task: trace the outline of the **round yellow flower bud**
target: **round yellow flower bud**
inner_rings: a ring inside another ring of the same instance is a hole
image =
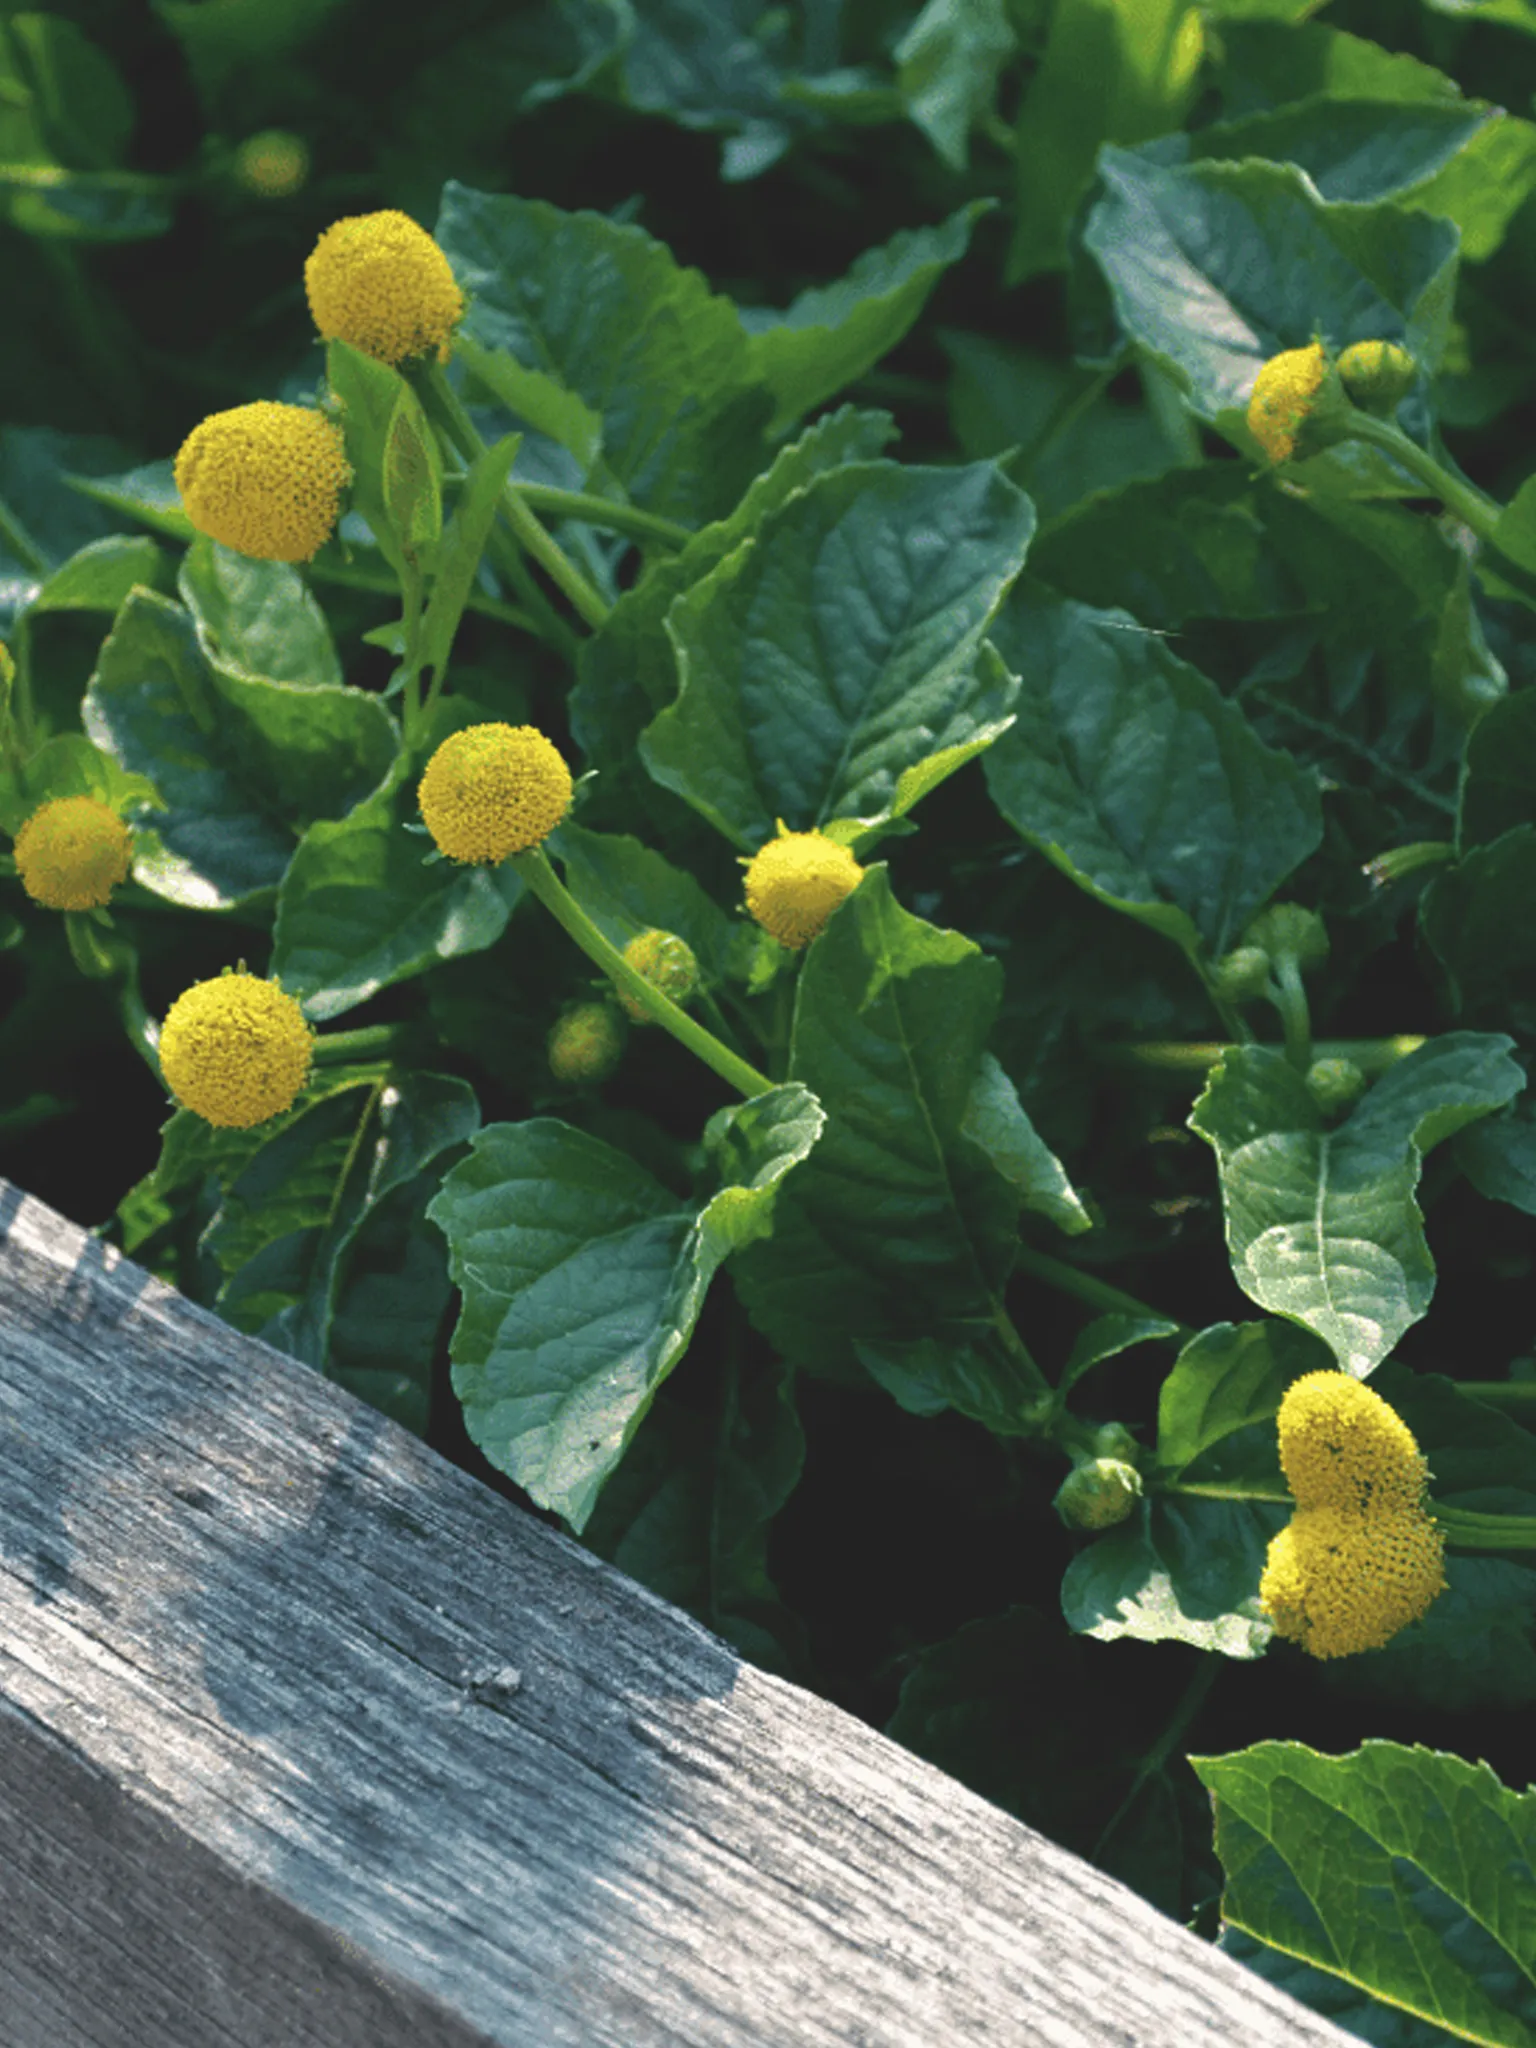
[[[1422,1500],[1428,1469],[1410,1429],[1388,1403],[1363,1383],[1340,1371],[1324,1370],[1296,1379],[1285,1392],[1278,1414],[1280,1463],[1300,1509],[1328,1506],[1360,1512],[1386,1507],[1417,1507]]]
[[[782,819],[777,821],[778,836],[770,840],[749,860],[744,860],[746,906],[751,916],[785,947],[798,950],[819,934],[836,908],[857,887],[864,871],[847,848],[817,831],[789,833]]]
[[[1260,1602],[1281,1637],[1297,1642],[1309,1654],[1324,1659],[1381,1648],[1411,1622],[1421,1617],[1447,1585],[1443,1567],[1443,1536],[1432,1518],[1417,1508],[1399,1506],[1363,1513],[1332,1506],[1300,1508],[1289,1524],[1272,1539],[1259,1591]]]
[[[549,1067],[556,1078],[565,1083],[597,1082],[607,1078],[617,1063],[623,1049],[624,1025],[610,1004],[592,1001],[565,1011],[549,1032],[546,1045]]]
[[[1411,389],[1417,374],[1417,366],[1412,356],[1398,344],[1382,340],[1371,340],[1352,344],[1341,353],[1336,367],[1347,394],[1354,403],[1379,416],[1390,417]]]
[[[128,876],[133,839],[128,827],[106,803],[97,797],[81,795],[46,801],[25,820],[15,838],[14,855],[24,889],[35,902],[52,909],[78,911],[107,904],[113,888]]]
[[[650,929],[632,938],[623,950],[625,961],[648,982],[676,1003],[684,1004],[697,985],[698,963],[691,947],[678,935],[660,929]],[[632,1021],[643,1024],[653,1021],[640,1002],[623,990],[618,990],[618,1001]]]
[[[291,1107],[308,1075],[314,1037],[297,1000],[283,992],[277,983],[242,972],[229,972],[192,986],[175,1001],[165,1019],[159,1043],[161,1071],[177,1102],[219,1128],[250,1128]]]
[[[536,728],[495,722],[466,727],[452,734],[434,752],[421,779],[418,794],[422,816],[440,852],[459,862],[498,864],[510,855],[539,845],[565,816],[574,789],[569,769],[555,746]]]
[[[340,219],[323,233],[305,264],[305,284],[311,313],[321,337],[341,340],[392,366],[436,348],[440,362],[448,359],[448,337],[464,312],[464,300],[445,255],[428,233],[402,211],[388,210]]]
[[[185,440],[176,458],[173,475],[189,520],[202,534],[255,559],[295,562],[309,560],[331,535],[339,518],[341,493],[352,478],[340,429],[324,414],[309,408],[270,401],[258,401],[206,417]]]
[[[1314,444],[1327,445],[1312,429],[1326,399],[1331,370],[1324,346],[1315,342],[1305,348],[1285,351],[1268,360],[1258,373],[1247,407],[1247,425],[1272,464],[1317,452]]]
[[[299,136],[283,129],[268,129],[252,135],[242,143],[236,153],[234,168],[237,181],[247,190],[261,197],[277,199],[291,196],[302,188],[307,178],[310,161],[308,148]]]

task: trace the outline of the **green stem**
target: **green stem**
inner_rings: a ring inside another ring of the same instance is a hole
[[[414,747],[418,740],[422,716],[420,669],[421,662],[422,588],[420,577],[412,570],[401,578],[404,647],[403,734],[407,747]]]
[[[1214,1041],[1148,1042],[1132,1045],[1097,1047],[1097,1057],[1117,1065],[1128,1065],[1174,1073],[1204,1075],[1231,1048],[1226,1043]],[[1369,1077],[1377,1076],[1427,1042],[1422,1035],[1406,1034],[1376,1039],[1318,1040],[1312,1049],[1317,1058],[1349,1059]]]
[[[316,1035],[312,1057],[315,1065],[335,1065],[355,1060],[362,1061],[407,1054],[421,1048],[421,1034],[414,1025],[394,1023],[355,1028],[351,1030]]]
[[[641,540],[653,540],[679,549],[693,537],[693,529],[666,518],[592,494],[525,482],[516,486],[529,509],[558,518],[577,520]]]
[[[1041,1403],[1041,1413],[1055,1415],[1053,1389],[1000,1301],[993,1296],[993,1321],[1005,1350],[1032,1386]],[[1056,1416],[1057,1424],[1071,1426],[1073,1419]]]
[[[307,565],[307,575],[310,580],[347,588],[393,595],[398,594],[398,585],[392,575],[375,576],[356,564],[313,562]],[[466,602],[466,608],[533,633],[540,631],[539,622],[529,613],[477,589],[472,591]]]
[[[1353,438],[1367,442],[1391,456],[1485,542],[1492,542],[1503,509],[1494,501],[1456,477],[1394,424],[1358,410],[1351,424]]]
[[[1505,1402],[1518,1406],[1528,1403],[1536,1405],[1536,1379],[1531,1380],[1485,1381],[1460,1381],[1456,1383],[1460,1391],[1467,1396],[1493,1404]]]
[[[1312,1063],[1310,1011],[1299,964],[1294,954],[1280,953],[1271,959],[1276,979],[1268,991],[1280,1014],[1284,1031],[1286,1056],[1304,1077]]]
[[[732,1051],[634,969],[586,915],[556,875],[541,847],[510,857],[513,869],[579,946],[612,980],[717,1074],[749,1098],[768,1092],[775,1084]]]
[[[1155,1745],[1139,1762],[1131,1785],[1124,1798],[1102,1830],[1090,1854],[1090,1861],[1098,1862],[1106,1844],[1133,1804],[1145,1784],[1160,1771],[1201,1708],[1220,1668],[1218,1657],[1207,1655],[1198,1658],[1190,1680],[1170,1722]]]
[[[1536,1517],[1499,1514],[1453,1509],[1431,1500],[1430,1509],[1447,1542],[1460,1549],[1473,1550],[1515,1550],[1536,1549]]]
[[[1295,1508],[1294,1496],[1285,1488],[1263,1489],[1246,1482],[1192,1482],[1176,1481],[1156,1488],[1161,1493],[1238,1502],[1257,1502]]]
[[[530,556],[542,566],[590,628],[601,627],[612,607],[575,565],[532,512],[518,485],[507,483],[501,505],[516,538]],[[486,451],[484,443],[439,363],[430,359],[415,373],[420,395],[435,410],[461,454],[471,463]]]
[[[1123,1291],[1065,1262],[1021,1243],[1016,1253],[1014,1266],[1102,1311],[1173,1323],[1181,1341],[1192,1333],[1188,1328]]]

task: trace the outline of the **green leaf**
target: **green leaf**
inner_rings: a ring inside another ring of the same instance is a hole
[[[1429,1307],[1435,1274],[1414,1196],[1425,1154],[1442,1139],[1512,1099],[1524,1085],[1524,1071],[1509,1057],[1512,1040],[1458,1031],[1427,1042],[1380,1078],[1342,1125],[1329,1131],[1297,1070],[1278,1052],[1254,1046],[1228,1047],[1187,1121],[1218,1153],[1229,1250],[1239,1287],[1262,1306],[1307,1326],[1330,1345],[1341,1367],[1364,1379]]]
[[[1247,1661],[1263,1654],[1273,1630],[1258,1604],[1257,1591],[1269,1541],[1288,1516],[1285,1508],[1250,1500],[1228,1501],[1153,1495],[1142,1500],[1130,1520],[1105,1532],[1077,1554],[1064,1575],[1061,1592],[1062,1613],[1072,1631],[1103,1641],[1181,1642],[1201,1650]]]
[[[728,1351],[721,1364],[719,1414],[702,1415],[661,1393],[619,1468],[608,1481],[582,1536],[585,1545],[668,1601],[681,1606],[760,1666],[793,1677],[804,1666],[803,1627],[778,1598],[768,1566],[769,1526],[799,1482],[806,1443],[794,1402],[793,1375],[776,1363],[765,1369],[749,1367]]]
[[[375,1408],[425,1438],[430,1424],[433,1380],[440,1335],[453,1293],[441,1234],[427,1228],[426,1210],[443,1177],[436,1159],[431,1166],[373,1201],[349,1245],[331,1316],[326,1375]]]
[[[1019,1193],[962,1132],[1000,992],[1001,970],[972,941],[913,917],[894,902],[884,864],[873,866],[812,944],[798,977],[789,1072],[813,1091],[829,1119],[816,1151],[786,1189],[776,1210],[773,1240],[752,1247],[732,1269],[736,1288],[756,1326],[792,1361],[853,1382],[862,1381],[854,1340],[882,1349],[923,1329],[947,1345],[993,1327],[998,1294],[1014,1258]]]
[[[1536,818],[1536,692],[1521,691],[1492,706],[1474,727],[1467,743],[1460,796],[1457,835],[1462,851],[1491,842]]]
[[[50,158],[79,171],[103,171],[120,162],[136,121],[132,97],[112,59],[73,22],[60,13],[24,12],[10,15],[3,50],[4,76],[20,90]],[[14,105],[14,91],[4,94]]]
[[[1295,1378],[1330,1367],[1330,1357],[1320,1340],[1307,1331],[1277,1320],[1236,1325],[1222,1322],[1199,1333],[1182,1348],[1158,1395],[1157,1477],[1165,1483],[1187,1475],[1203,1481],[1236,1480],[1256,1474],[1280,1480],[1274,1420],[1287,1387]]]
[[[510,414],[572,453],[584,477],[591,473],[602,452],[602,416],[552,376],[526,367],[503,349],[488,349],[463,332],[455,336],[454,353],[472,379],[503,405]]]
[[[1063,1399],[1073,1386],[1095,1366],[1141,1343],[1162,1340],[1179,1335],[1180,1326],[1161,1317],[1141,1316],[1115,1312],[1096,1318],[1079,1333],[1060,1378],[1057,1395]]]
[[[198,624],[200,642],[209,660],[222,660],[246,672],[280,683],[339,686],[344,678],[326,617],[298,570],[290,564],[253,559],[198,534],[182,561],[178,582],[181,598]]]
[[[682,681],[678,700],[653,719],[640,743],[651,776],[683,797],[741,849],[754,852],[773,832],[777,817],[802,830],[837,817],[882,814],[904,771],[980,736],[1009,711],[1014,681],[977,659],[988,622],[1021,566],[1034,521],[1028,502],[991,464],[931,470],[884,463],[850,464],[816,479],[764,521],[761,532],[675,601],[666,618]]]
[[[766,518],[823,471],[878,458],[896,430],[889,414],[845,407],[816,421],[796,442],[779,450],[768,470],[754,480],[728,517],[700,529],[677,553],[653,561],[634,588],[621,593],[604,624],[583,642],[578,661],[579,681],[569,700],[573,734],[589,757],[606,770],[632,760],[640,731],[650,717],[674,699],[678,686],[676,655],[662,623],[673,601],[714,569],[743,542],[757,536]]]
[[[925,1418],[951,1409],[1000,1436],[1029,1436],[1038,1428],[1040,1387],[1000,1345],[949,1343],[927,1336],[904,1341],[890,1337],[874,1343],[854,1338],[854,1353],[870,1375],[905,1411]]]
[[[974,223],[996,203],[982,198],[968,202],[937,227],[899,231],[887,244],[864,252],[838,283],[801,292],[783,315],[748,308],[749,357],[754,373],[772,389],[777,407],[768,432],[776,438],[789,430],[803,415],[844,389],[893,349],[915,323],[941,275],[965,255]]]
[[[137,520],[174,539],[190,543],[197,535],[185,513],[174,480],[174,463],[169,458],[117,475],[101,476],[67,475],[64,480],[78,493],[120,515]]]
[[[0,768],[0,829],[14,837],[27,816],[44,802],[73,795],[98,796],[121,816],[131,817],[137,807],[162,805],[156,786],[144,776],[125,771],[112,755],[98,748],[78,732],[55,735],[34,752],[13,779]]]
[[[350,507],[364,519],[376,543],[401,581],[421,581],[416,546],[397,522],[396,511],[408,508],[409,489],[403,497],[392,481],[396,423],[414,409],[413,425],[404,432],[423,439],[430,434],[418,401],[399,371],[341,340],[330,340],[326,348],[326,379],[337,406],[351,474]]]
[[[1223,416],[1244,410],[1260,364],[1280,350],[1307,345],[1316,329],[1335,349],[1371,337],[1398,341],[1431,373],[1439,368],[1447,345],[1457,262],[1457,232],[1449,222],[1407,212],[1391,202],[1330,204],[1318,196],[1304,172],[1291,165],[1261,162],[1174,161],[1163,147],[1145,153],[1106,147],[1098,166],[1104,189],[1084,229],[1084,240],[1103,272],[1124,332],[1176,376],[1196,416],[1225,428]]]
[[[1195,93],[1204,41],[1199,11],[1186,0],[1061,0],[1053,11],[1046,49],[1020,104],[1016,133],[1017,223],[1004,277],[1010,287],[1044,269],[1063,267],[1067,258],[1067,229],[1089,185],[1102,144],[1139,142],[1177,128]]]
[[[431,593],[422,623],[420,653],[422,677],[437,680],[443,675],[509,476],[523,436],[513,433],[482,452],[471,464],[447,531],[437,548]]]
[[[1453,1147],[1456,1164],[1482,1195],[1489,1199],[1501,1201],[1536,1217],[1536,1096],[1528,1090],[1515,1101],[1458,1136]]]
[[[116,611],[137,584],[159,589],[167,580],[167,558],[153,541],[144,536],[108,535],[81,548],[42,582],[28,609],[33,612],[81,610]]]
[[[1015,51],[1016,41],[1004,0],[928,0],[893,52],[898,68],[897,81],[908,115],[923,131],[950,170],[965,171],[968,162],[970,130],[976,122],[995,110],[999,73]]]
[[[506,862],[495,871],[429,858],[430,844],[403,828],[416,820],[420,762],[401,755],[382,788],[342,819],[317,821],[304,835],[288,862],[277,900],[272,969],[316,1022],[335,1017],[396,982],[427,971],[446,958],[482,951],[498,941],[525,885]],[[469,699],[439,699],[426,723],[423,758],[458,725],[474,723],[481,714]]]
[[[427,1213],[448,1238],[451,1272],[465,1299],[452,1341],[453,1379],[471,1436],[492,1462],[580,1532],[661,1385],[686,1349],[712,1275],[727,1252],[735,1229],[770,1216],[779,1180],[808,1150],[816,1113],[803,1088],[791,1085],[741,1106],[743,1161],[751,1183],[732,1183],[700,1208],[680,1203],[626,1155],[552,1118],[491,1126],[478,1133],[469,1155],[449,1173]]]
[[[1296,1742],[1264,1742],[1228,1756],[1189,1758],[1213,1800],[1217,1849],[1226,1873],[1223,1921],[1465,2041],[1530,2048],[1536,2036],[1536,1792],[1516,1794],[1502,1785],[1487,1764],[1385,1741],[1368,1741],[1349,1756],[1323,1756]]]
[[[438,1074],[379,1070],[352,1078],[343,1070],[322,1070],[321,1095],[256,1149],[229,1182],[202,1242],[227,1275],[215,1306],[226,1321],[323,1371],[329,1370],[332,1324],[353,1251],[381,1202],[408,1190],[419,1214],[424,1211],[419,1182],[441,1155],[469,1141],[479,1126],[479,1107],[467,1082]],[[429,1269],[413,1281],[428,1292],[425,1304],[397,1288],[393,1307],[414,1330],[413,1369],[402,1388],[400,1334],[396,1333],[389,1358],[357,1355],[359,1299],[352,1300],[350,1379],[354,1392],[388,1401],[388,1410],[425,1431],[435,1328],[447,1300],[446,1274]],[[427,1344],[420,1344],[421,1324],[429,1318]]]
[[[1521,1024],[1536,993],[1536,928],[1526,912],[1536,890],[1536,825],[1524,822],[1487,843],[1469,848],[1455,865],[1438,873],[1420,900],[1420,932],[1445,969],[1455,1012],[1477,1014],[1493,1006],[1518,1004]]]
[[[1046,1146],[1020,1104],[1014,1083],[991,1053],[983,1051],[960,1128],[961,1136],[984,1152],[992,1166],[1020,1194],[1024,1210],[1044,1216],[1070,1237],[1092,1229],[1092,1219],[1057,1157]]]
[[[1006,607],[993,630],[1004,659],[1023,676],[1014,725],[985,756],[984,769],[991,798],[1008,822],[1088,893],[1193,950],[1199,939],[1220,953],[1322,838],[1321,808],[1314,776],[1265,744],[1214,685],[1126,615],[1040,597],[1031,591]]]
[[[404,551],[415,560],[436,546],[442,530],[442,467],[437,442],[414,391],[406,383],[397,394],[385,436],[382,457],[382,499],[386,516]]]
[[[757,470],[770,400],[762,390],[734,307],[642,230],[587,212],[566,213],[544,202],[478,192],[450,180],[445,186],[435,235],[470,302],[462,331],[483,349],[501,352],[578,398],[602,423],[603,455],[612,477],[638,505],[691,521],[725,512]]]

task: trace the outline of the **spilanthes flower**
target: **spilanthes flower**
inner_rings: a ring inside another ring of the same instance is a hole
[[[1331,1506],[1363,1513],[1387,1506],[1419,1506],[1424,1493],[1428,1469],[1410,1429],[1392,1407],[1364,1383],[1340,1371],[1325,1370],[1301,1376],[1288,1387],[1277,1415],[1280,1462],[1298,1508]]]
[[[35,902],[57,910],[78,911],[107,904],[113,888],[126,879],[131,861],[132,835],[124,821],[102,800],[94,796],[78,795],[46,801],[25,820],[15,838],[14,855],[24,889]]]
[[[302,188],[307,178],[310,160],[308,148],[299,136],[283,129],[267,129],[248,137],[236,152],[234,168],[237,181],[247,190],[261,197],[277,199],[291,196]]]
[[[1352,344],[1341,353],[1336,366],[1341,381],[1349,397],[1355,404],[1380,417],[1390,417],[1411,389],[1417,374],[1417,366],[1413,357],[1398,344],[1382,340],[1369,340]]]
[[[679,935],[663,930],[651,929],[634,936],[622,950],[625,961],[648,982],[676,1003],[684,1004],[697,986],[699,965],[692,949]],[[620,1005],[633,1022],[644,1024],[653,1021],[639,1001],[621,989],[617,992]]]
[[[270,401],[258,401],[206,417],[185,440],[176,458],[173,475],[188,517],[196,529],[230,548],[257,559],[296,562],[310,559],[331,535],[339,518],[341,493],[351,479],[341,430],[325,415],[313,409]]]
[[[466,727],[450,735],[434,752],[420,780],[418,795],[423,818],[440,852],[460,863],[498,864],[510,855],[539,845],[564,818],[574,789],[569,769],[555,746],[536,728],[495,722]]]
[[[1282,352],[1267,361],[1259,371],[1247,405],[1247,425],[1272,464],[1307,457],[1347,435],[1349,406],[1323,344],[1315,342],[1306,347]]]
[[[450,334],[464,312],[464,299],[445,255],[430,235],[402,211],[387,210],[340,219],[323,233],[305,264],[306,291],[312,316],[322,338],[341,340],[392,366],[435,348],[440,362],[448,359]]]
[[[314,1037],[297,1000],[283,992],[277,983],[242,971],[226,973],[194,985],[178,997],[165,1018],[158,1047],[162,1073],[177,1102],[219,1128],[250,1128],[291,1107],[308,1075]]]
[[[1336,1506],[1302,1507],[1271,1542],[1258,1595],[1279,1636],[1296,1642],[1308,1653],[1323,1660],[1380,1648],[1425,1612],[1446,1586],[1443,1565],[1443,1536],[1432,1518],[1417,1507],[1389,1506],[1363,1512]]]
[[[745,881],[746,907],[753,918],[785,947],[798,950],[819,934],[838,905],[855,889],[865,873],[848,848],[818,831],[789,832],[781,818],[777,821],[778,836],[768,841],[752,858],[740,857],[747,870]]]
[[[606,1078],[618,1061],[624,1045],[624,1025],[612,1006],[605,1002],[590,1002],[570,1008],[558,1019],[548,1034],[546,1049],[551,1072],[563,1083],[595,1082]]]

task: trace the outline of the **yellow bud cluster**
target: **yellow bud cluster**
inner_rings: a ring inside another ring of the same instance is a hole
[[[435,349],[440,360],[447,360],[449,336],[464,312],[464,300],[446,257],[430,235],[402,211],[388,210],[338,220],[321,235],[305,266],[305,285],[311,313],[321,337],[343,341],[392,366]]]
[[[230,548],[256,559],[296,562],[310,559],[330,536],[339,518],[341,493],[352,478],[341,431],[327,416],[310,408],[270,401],[258,401],[206,417],[185,440],[176,458],[173,475],[188,518],[196,529]]]
[[[283,992],[277,984],[242,971],[228,972],[187,989],[167,1012],[158,1046],[163,1077],[178,1102],[218,1128],[249,1128],[291,1107],[308,1075],[314,1038],[297,1000]]]
[[[1321,393],[1328,373],[1328,358],[1320,342],[1304,348],[1285,351],[1268,360],[1260,369],[1248,402],[1247,425],[1272,463],[1288,461],[1296,451],[1298,438]]]
[[[1442,1533],[1423,1503],[1428,1468],[1407,1425],[1381,1397],[1347,1374],[1322,1370],[1293,1382],[1282,1402],[1278,1419],[1281,1464],[1298,1507],[1290,1523],[1271,1541],[1259,1597],[1279,1636],[1296,1641],[1311,1655],[1325,1659],[1382,1647],[1428,1608],[1445,1586]]]
[[[664,930],[651,929],[634,936],[624,948],[624,960],[648,982],[676,1003],[683,1004],[697,986],[698,964],[692,948],[680,936]],[[620,989],[618,996],[620,1005],[633,1022],[644,1024],[652,1021],[650,1014],[635,997]]]
[[[268,129],[252,135],[242,143],[236,153],[234,166],[236,179],[245,189],[261,197],[275,199],[290,197],[301,189],[307,178],[310,160],[308,148],[299,136],[283,129]]]
[[[129,828],[105,802],[94,796],[79,795],[46,801],[25,820],[15,838],[14,855],[24,889],[35,902],[54,910],[80,911],[107,904],[114,887],[128,876],[133,841]]]
[[[799,950],[822,931],[833,911],[854,891],[865,872],[847,848],[818,831],[789,832],[782,819],[777,821],[777,837],[771,839],[749,860],[744,860],[746,906],[751,916],[785,947]]]
[[[423,818],[439,851],[457,862],[497,865],[510,855],[539,845],[565,816],[574,790],[569,769],[555,746],[535,728],[495,722],[465,727],[449,736],[434,752],[420,781],[418,795]]]

